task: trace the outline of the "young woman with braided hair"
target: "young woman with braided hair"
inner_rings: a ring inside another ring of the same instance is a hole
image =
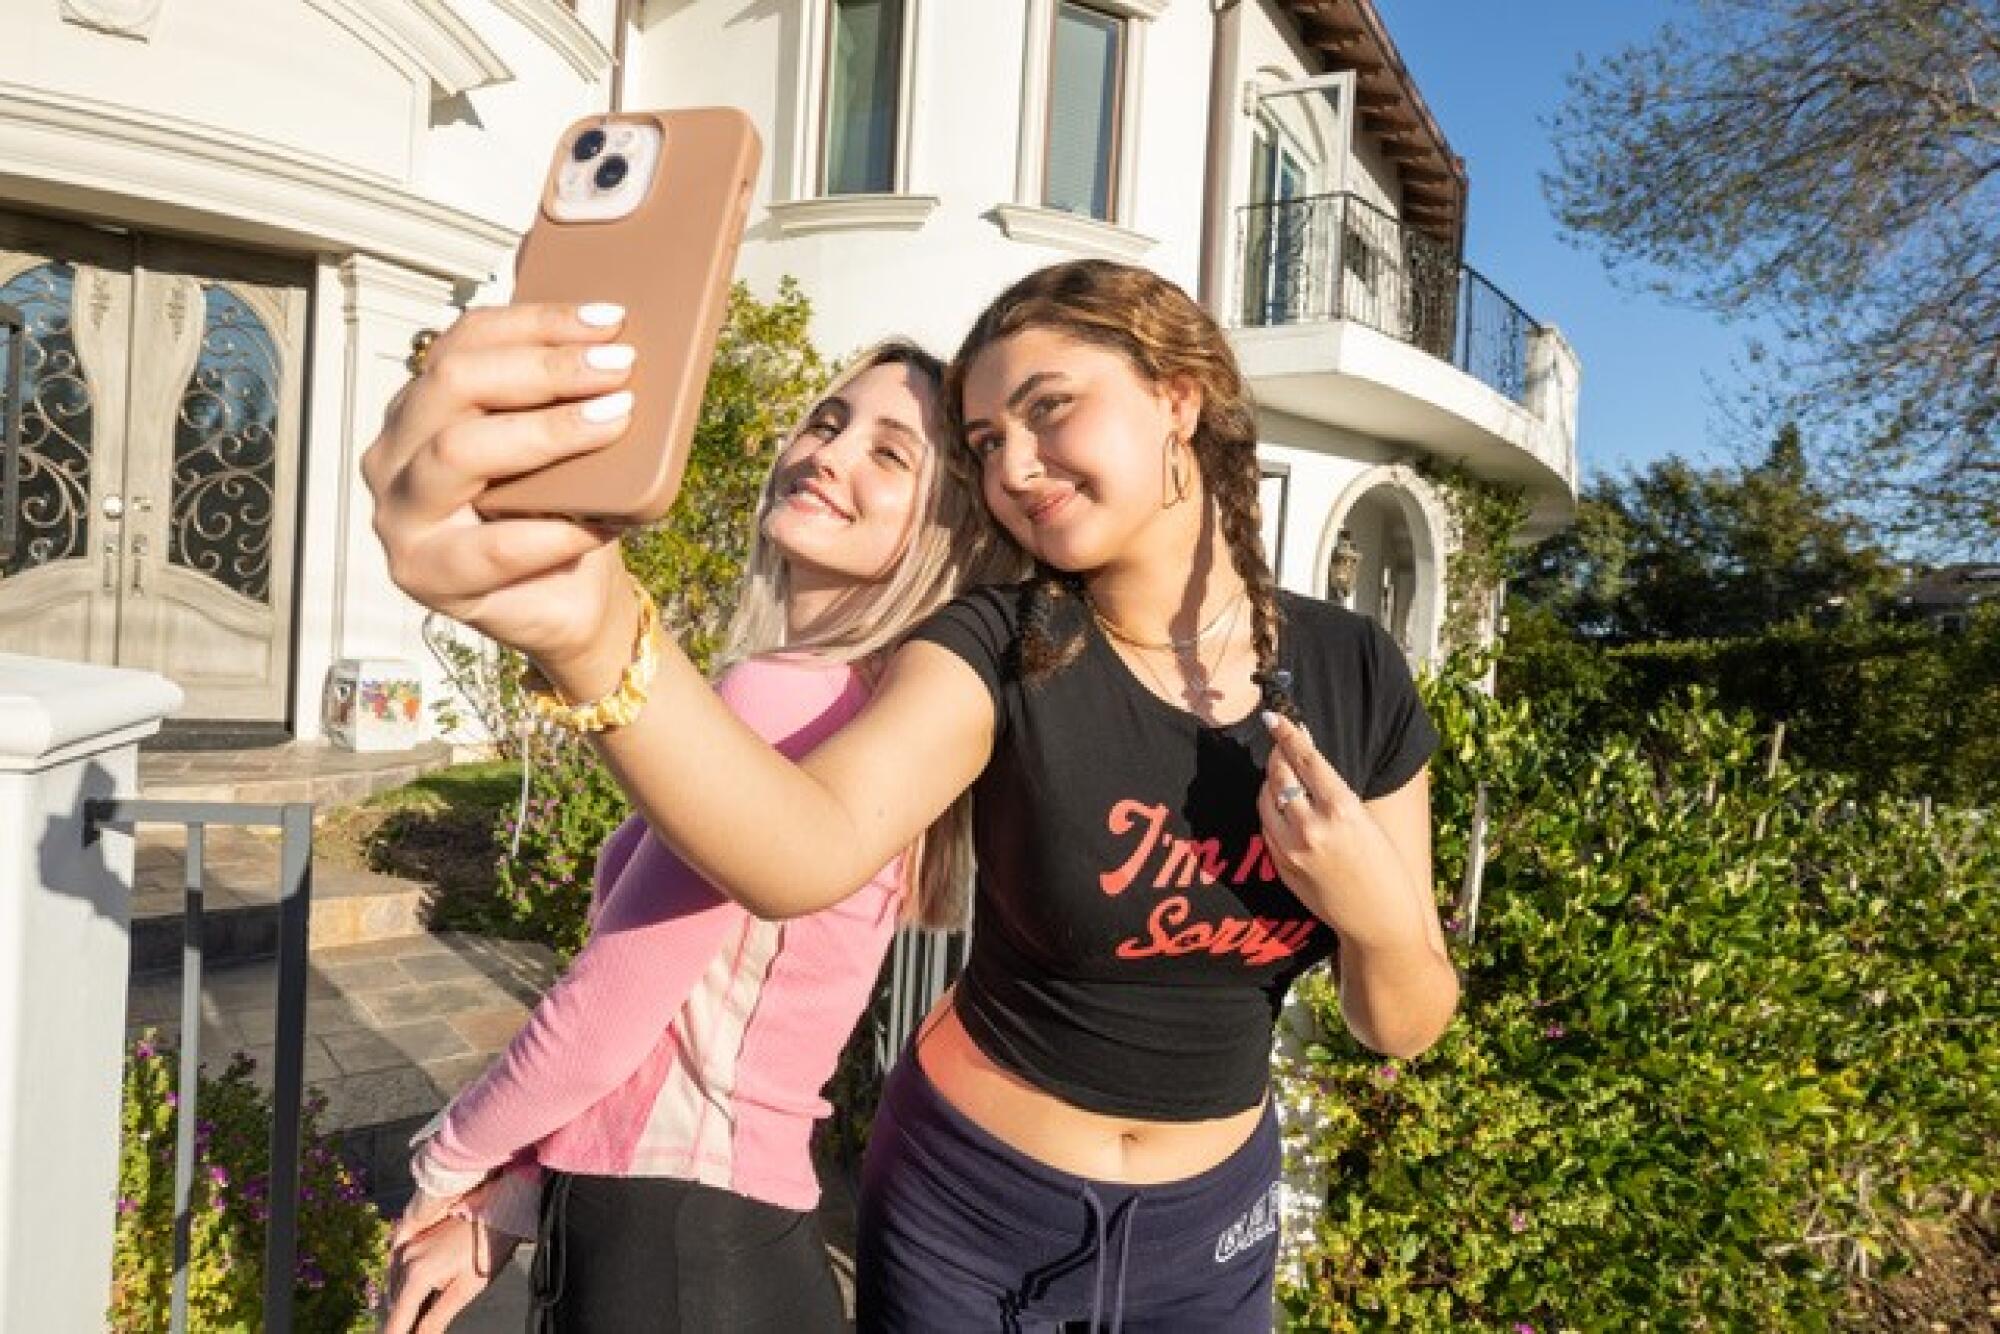
[[[966,790],[973,792],[977,922],[966,972],[889,1078],[863,1172],[858,1292],[863,1330],[1051,1330],[1074,1320],[1124,1330],[1267,1331],[1276,1247],[1279,1150],[1267,1093],[1271,1028],[1287,987],[1310,964],[1337,953],[1343,1015],[1360,1041],[1392,1055],[1422,1051],[1447,1025],[1458,996],[1431,893],[1427,761],[1435,742],[1397,648],[1372,621],[1275,590],[1259,547],[1254,417],[1223,333],[1178,287],[1142,269],[1086,260],[1036,272],[995,299],[960,347],[946,392],[995,518],[1038,562],[1033,580],[961,596],[897,649],[865,711],[796,764],[744,733],[669,643],[636,720],[603,735],[600,748],[662,840],[755,913],[786,918],[836,901]],[[529,653],[567,698],[593,698],[629,685],[634,602],[618,571],[577,536],[570,615],[542,624]],[[507,580],[480,572],[474,539],[417,506],[378,524],[391,548],[461,550],[462,561],[404,561],[419,599],[479,596]],[[455,585],[423,577],[437,565],[468,571]]]

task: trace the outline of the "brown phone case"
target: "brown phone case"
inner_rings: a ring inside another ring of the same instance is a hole
[[[648,524],[667,514],[680,486],[721,324],[761,151],[759,136],[747,116],[731,107],[629,112],[588,117],[569,127],[560,139],[536,219],[517,253],[515,302],[617,302],[626,308],[626,321],[618,338],[638,351],[629,387],[635,399],[629,429],[618,441],[592,453],[494,484],[476,505],[486,517],[555,514],[617,524]],[[551,212],[566,154],[580,132],[619,121],[652,122],[664,135],[657,170],[649,189],[630,214],[610,221],[562,221]]]

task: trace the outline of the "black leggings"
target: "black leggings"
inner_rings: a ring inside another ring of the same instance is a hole
[[[551,1171],[545,1181],[532,1279],[531,1334],[722,1334],[761,1331],[808,1334],[846,1329],[842,1304],[816,1217],[681,1179],[580,1175]]]

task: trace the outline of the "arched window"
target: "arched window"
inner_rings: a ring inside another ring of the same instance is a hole
[[[169,550],[171,564],[199,573],[253,601],[268,602],[277,464],[277,422],[281,399],[281,354],[265,320],[225,284],[203,283],[205,326],[199,358],[183,391],[176,417]]]
[[[0,564],[0,573],[9,578],[44,565],[85,557],[93,467],[94,396],[72,337],[76,271],[66,262],[40,262],[0,284],[0,302],[16,307],[24,318],[26,337],[20,398],[20,450],[16,544]],[[0,397],[15,391],[13,386],[0,385]]]

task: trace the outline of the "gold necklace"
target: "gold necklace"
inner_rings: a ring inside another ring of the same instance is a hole
[[[1173,651],[1177,660],[1185,656],[1193,660],[1191,668],[1181,663],[1184,688],[1178,696],[1199,716],[1205,716],[1203,704],[1211,705],[1220,695],[1210,688],[1215,672],[1219,671],[1227,657],[1238,613],[1244,599],[1240,594],[1218,617],[1189,640],[1159,645],[1149,645],[1120,635],[1111,624],[1093,610],[1093,617],[1106,632],[1137,649],[1148,652]],[[1202,662],[1195,646],[1219,627],[1227,617],[1227,627],[1213,669]],[[1159,688],[1161,698],[1171,701],[1176,694],[1146,656],[1139,656],[1138,663]]]
[[[1132,635],[1107,618],[1091,603],[1092,616],[1107,634],[1133,647],[1147,650],[1184,652],[1191,651],[1214,633],[1227,617],[1233,627],[1235,614],[1247,594],[1247,590],[1242,590],[1191,636],[1184,638],[1171,638],[1157,642],[1143,640]]]

